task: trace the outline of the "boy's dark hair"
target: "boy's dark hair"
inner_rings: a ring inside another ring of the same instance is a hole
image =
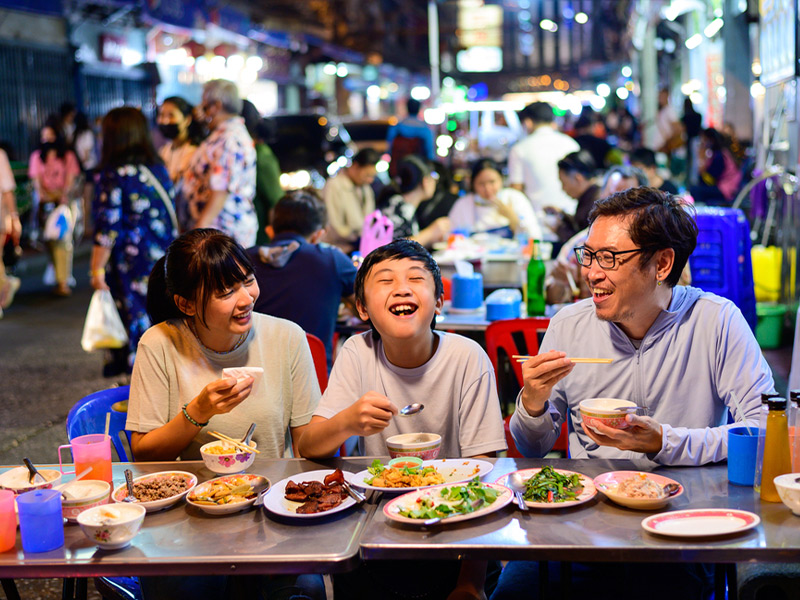
[[[357,153],[352,160],[353,164],[356,164],[361,167],[370,166],[375,166],[381,159],[381,153],[372,148],[364,148]]]
[[[325,227],[327,223],[327,211],[325,205],[320,199],[316,192],[310,189],[290,191],[278,201],[273,210],[272,226],[275,234],[286,232],[292,232],[306,237]]]
[[[649,148],[643,147],[639,147],[630,152],[629,159],[632,164],[637,163],[642,165],[647,168],[656,167],[657,165],[655,152]]]
[[[559,160],[557,164],[558,168],[566,173],[571,173],[576,172],[581,174],[587,179],[592,177],[596,174],[597,167],[596,163],[591,154],[585,150],[580,150],[566,155],[563,159]]]
[[[520,120],[529,119],[536,123],[550,123],[554,121],[554,115],[552,107],[548,103],[542,102],[535,102],[528,105],[521,110],[519,114]]]
[[[432,274],[434,282],[434,296],[436,300],[444,294],[440,268],[429,252],[418,242],[406,239],[397,239],[374,250],[367,255],[357,272],[355,282],[355,294],[357,303],[366,307],[365,290],[365,282],[370,272],[377,264],[389,260],[400,260],[406,258],[421,262],[428,271]],[[368,324],[372,327],[372,337],[376,340],[380,339],[380,334],[369,320]],[[435,315],[430,328],[435,330]]]
[[[665,280],[666,284],[673,288],[677,284],[688,259],[696,247],[698,231],[694,216],[694,208],[681,198],[660,190],[648,187],[639,187],[626,190],[596,201],[589,217],[590,226],[599,217],[632,217],[628,232],[634,244],[643,250],[639,255],[639,264],[643,266],[650,261],[658,250],[670,248],[675,251],[675,260],[671,272]]]
[[[420,101],[413,98],[409,98],[406,103],[407,113],[408,111],[408,116],[412,117],[416,117],[420,111],[421,105]]]
[[[172,242],[165,255],[156,262],[150,275],[147,294],[147,311],[154,326],[166,320],[187,317],[178,307],[174,301],[175,294],[192,301],[197,301],[198,315],[205,326],[205,307],[213,295],[246,280],[254,271],[252,263],[245,250],[231,237],[216,229],[205,228],[189,231]]]

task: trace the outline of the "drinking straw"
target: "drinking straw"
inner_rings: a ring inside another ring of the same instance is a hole
[[[105,436],[109,435],[111,413],[107,411],[106,415],[104,432]]]
[[[743,424],[747,431],[748,435],[753,435],[751,430],[744,418],[744,413],[741,405],[735,393],[736,392],[731,391],[731,397],[734,403],[739,419]]]

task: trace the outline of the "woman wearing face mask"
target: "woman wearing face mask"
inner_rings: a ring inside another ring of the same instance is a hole
[[[465,230],[471,233],[490,232],[509,237],[521,232],[533,239],[541,239],[542,232],[530,202],[521,191],[504,187],[502,174],[498,165],[492,159],[480,159],[474,164],[470,181],[472,193],[461,197],[454,205],[449,214],[450,221],[454,230]]]
[[[29,162],[28,174],[39,200],[39,220],[43,231],[48,217],[59,204],[69,206],[69,195],[73,190],[74,179],[80,174],[80,166],[74,153],[69,150],[55,119],[51,117],[40,132],[40,147],[32,153]],[[67,296],[71,295],[70,282],[72,274],[72,259],[73,247],[71,230],[66,235],[46,242],[55,274],[56,286],[53,292],[59,296]]]
[[[194,107],[181,97],[174,96],[164,100],[158,112],[157,125],[162,135],[170,141],[159,150],[159,154],[163,160],[173,183],[178,184],[188,166],[191,159],[199,144],[205,137],[202,125],[194,121],[192,116]]]

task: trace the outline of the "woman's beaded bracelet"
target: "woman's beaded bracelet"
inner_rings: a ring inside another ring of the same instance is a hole
[[[209,422],[207,421],[202,423],[197,421],[189,415],[187,409],[188,403],[182,406],[182,410],[184,417],[193,425],[201,428],[207,426]]]

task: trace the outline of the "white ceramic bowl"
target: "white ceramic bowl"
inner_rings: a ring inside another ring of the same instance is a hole
[[[111,490],[111,486],[108,482],[99,480],[81,480],[68,487],[64,492],[62,498],[62,512],[67,521],[72,523],[77,522],[77,518],[79,514],[90,508],[108,503],[110,498]]]
[[[633,407],[637,406],[635,403],[627,400],[612,398],[593,398],[580,401],[579,408],[584,425],[594,428],[595,424],[602,424],[608,427],[619,429],[625,429],[630,427],[625,418],[627,413],[614,410],[614,408],[625,407]]]
[[[792,473],[778,476],[774,478],[774,482],[780,497],[784,504],[791,509],[795,515],[800,516],[800,483],[796,480],[800,477],[800,473]]]
[[[243,472],[252,465],[256,455],[254,452],[245,452],[237,450],[233,445],[223,441],[214,441],[206,444],[201,447],[201,455],[206,466],[210,470],[215,473],[222,474],[233,474]],[[206,451],[213,446],[220,446],[231,451],[224,454],[214,454]],[[250,441],[250,446],[255,449],[258,444],[254,441]]]
[[[166,498],[136,503],[142,506],[149,512],[155,512],[169,507],[180,501],[197,483],[197,477],[191,473],[180,471],[164,471],[141,476],[133,479],[133,484],[146,482],[157,478],[178,477],[184,479],[186,483],[186,490]],[[112,496],[113,502],[121,503],[127,495],[127,486],[124,484],[115,488]]]
[[[401,434],[389,437],[386,441],[388,452],[391,458],[410,456],[416,456],[426,460],[433,460],[438,456],[441,445],[441,436],[433,433],[411,433],[407,434]]]
[[[109,550],[122,548],[128,545],[138,532],[144,519],[146,512],[145,507],[140,504],[130,503],[122,503],[118,504],[96,506],[80,513],[77,518],[77,522],[86,536],[100,547]]]
[[[50,489],[59,484],[61,480],[62,475],[60,471],[53,469],[38,469],[39,473],[48,481],[34,484],[28,483],[28,477],[29,473],[27,467],[21,466],[7,471],[0,476],[0,489],[5,489],[13,491],[17,495],[37,489]]]
[[[225,515],[245,510],[254,504],[259,494],[268,489],[270,485],[269,480],[265,477],[253,474],[238,474],[216,478],[197,485],[186,497],[187,503],[209,514],[216,515]],[[239,484],[248,484],[253,487],[252,495],[244,500],[226,504],[218,504],[214,505],[198,502],[198,498],[208,493],[214,484],[220,482]]]

